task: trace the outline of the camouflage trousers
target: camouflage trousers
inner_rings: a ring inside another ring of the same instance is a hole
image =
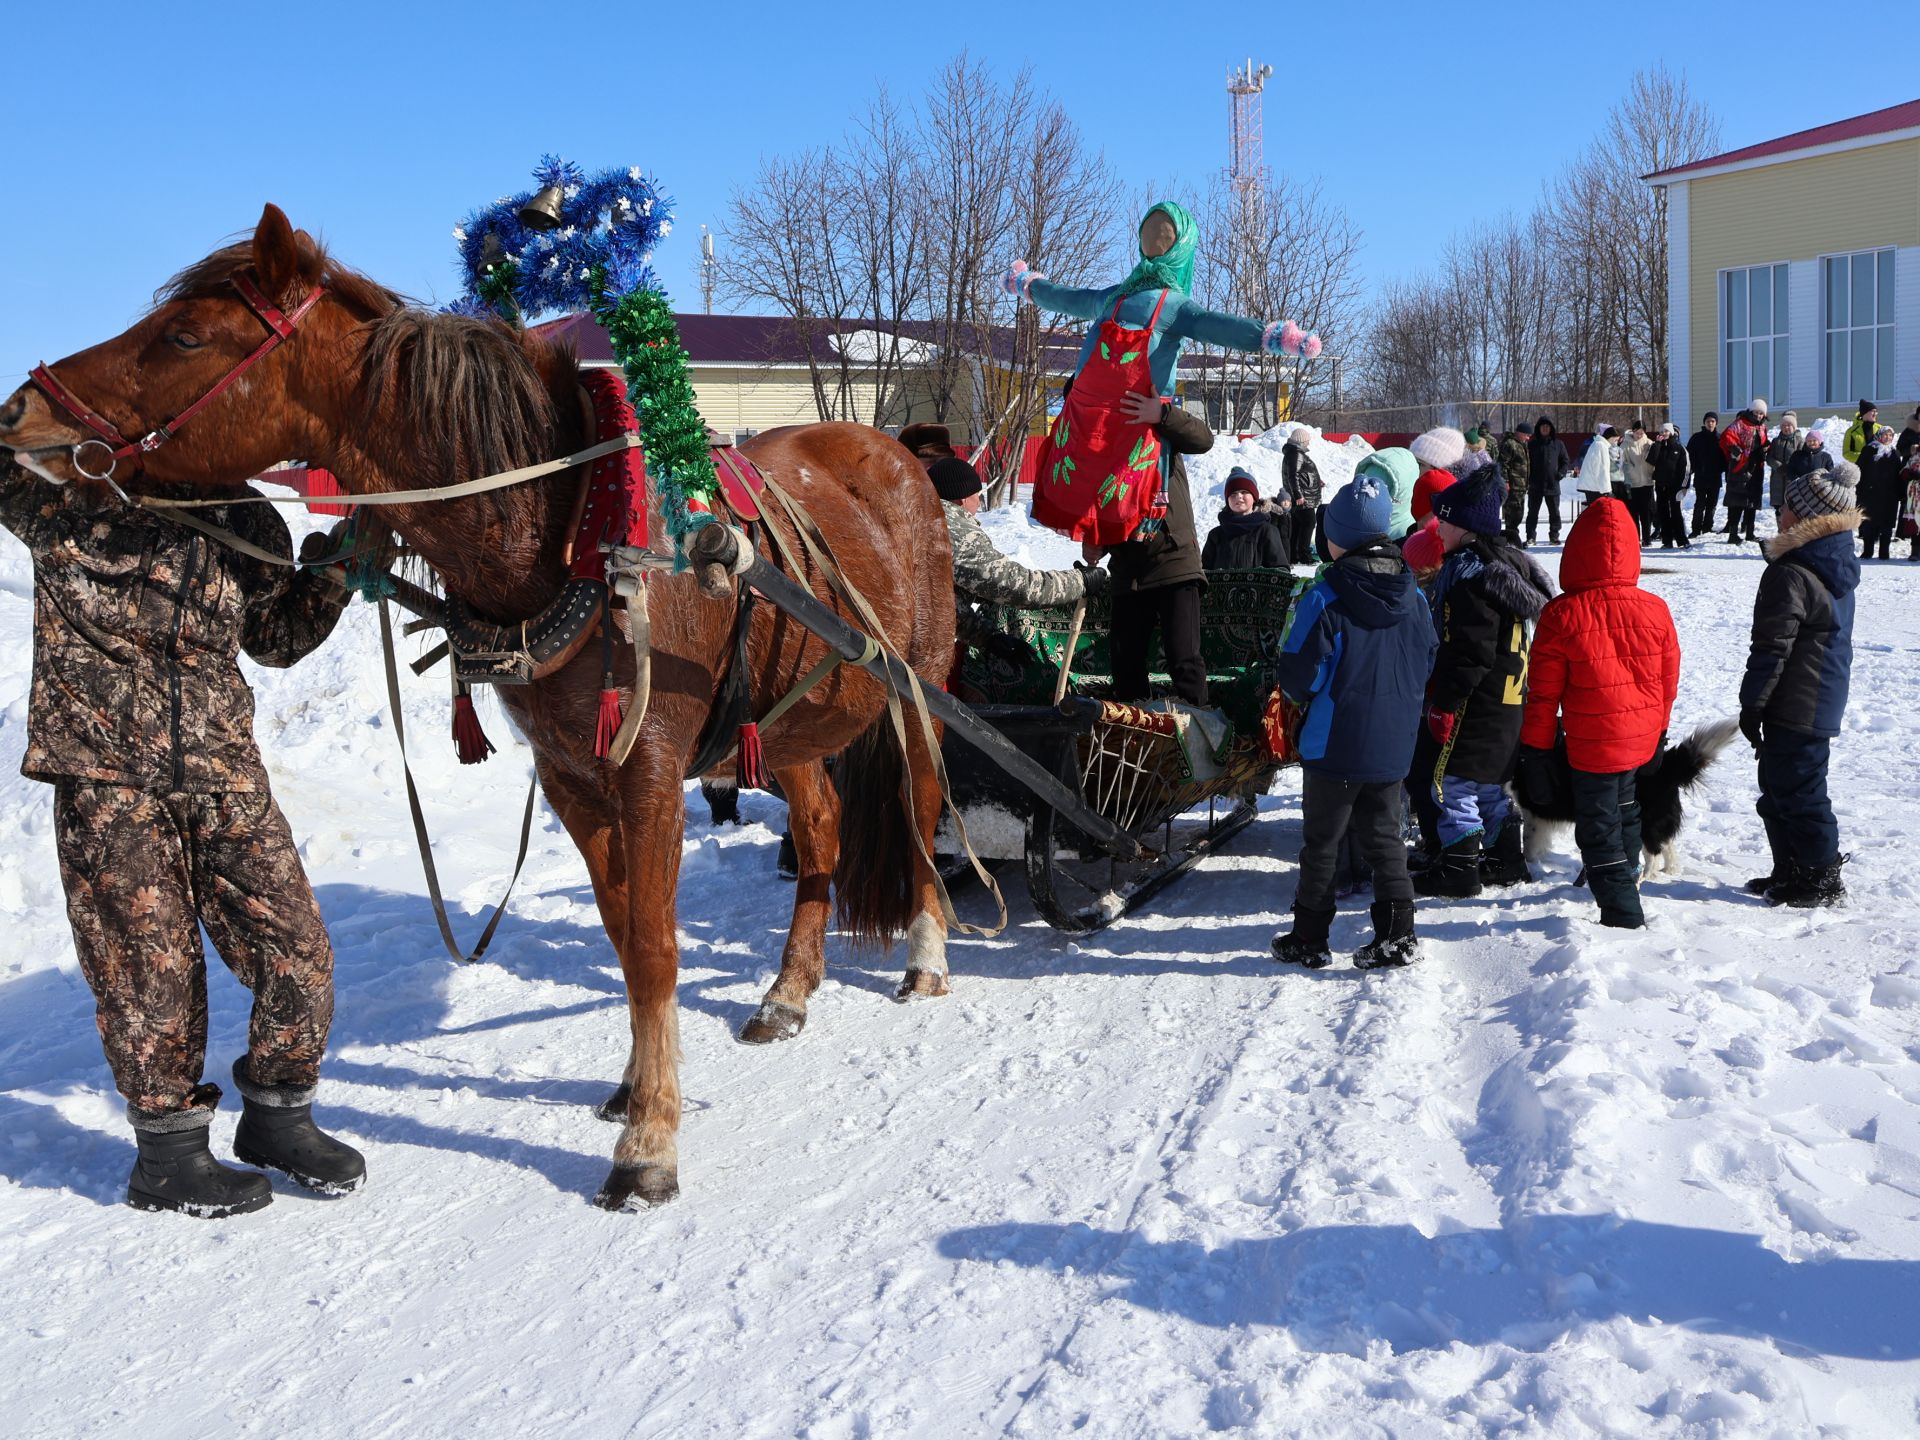
[[[200,934],[203,926],[228,967],[253,994],[248,1053],[234,1071],[244,1091],[273,1103],[296,1104],[311,1098],[332,1017],[332,950],[287,823],[268,791],[169,795],[65,779],[55,785],[54,816],[56,845],[79,962],[97,1001],[97,1022],[108,1061],[135,1124],[165,1129],[206,1122],[221,1092],[202,1080],[208,1029],[207,970]]]
[[[1517,537],[1525,516],[1527,491],[1524,485],[1509,485],[1503,503],[1503,522],[1505,534],[1509,537]]]

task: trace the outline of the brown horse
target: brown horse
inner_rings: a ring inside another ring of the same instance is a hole
[[[269,204],[250,242],[219,250],[172,280],[150,313],[120,336],[57,362],[57,382],[127,437],[145,434],[204,394],[263,340],[263,325],[234,282],[249,280],[288,313],[318,286],[323,292],[295,335],[138,465],[112,478],[138,495],[224,494],[291,456],[329,468],[354,494],[434,487],[571,453],[588,443],[574,355],[501,323],[427,312],[338,264]],[[593,645],[548,678],[498,693],[533,752],[540,786],[582,854],[627,986],[632,1040],[623,1083],[603,1113],[625,1121],[598,1204],[659,1203],[677,1194],[678,1071],[676,885],[682,845],[685,771],[723,680],[737,602],[706,598],[690,574],[651,580],[652,701],[635,747],[621,768],[593,755],[600,659]],[[929,852],[940,803],[938,778],[916,725],[904,758],[891,737],[882,685],[857,667],[840,666],[764,735],[765,761],[786,794],[800,876],[780,973],[740,1038],[755,1043],[797,1034],[822,975],[830,892],[856,937],[910,942],[900,997],[946,993],[946,930],[935,877],[908,830],[911,813]],[[786,486],[817,522],[846,578],[863,592],[903,657],[929,685],[945,678],[955,644],[950,557],[938,500],[911,454],[883,434],[852,424],[820,424],[763,434],[745,452]],[[480,618],[510,624],[538,615],[558,594],[578,470],[509,490],[382,511],[394,530]],[[89,485],[71,448],[93,436],[32,383],[0,405],[0,444],[47,479]],[[746,657],[757,714],[825,656],[825,645],[770,605],[753,608]],[[616,647],[623,691],[634,678],[630,645]],[[802,577],[823,602],[848,612],[811,571]],[[822,761],[844,751],[838,797]]]

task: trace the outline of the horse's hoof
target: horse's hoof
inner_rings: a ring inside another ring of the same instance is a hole
[[[623,1081],[596,1109],[595,1114],[600,1120],[616,1123],[624,1123],[627,1117],[631,1092],[631,1085]]]
[[[805,1011],[774,1000],[765,1000],[744,1026],[738,1037],[742,1043],[759,1045],[789,1039],[798,1035],[804,1027],[807,1017]]]
[[[637,1204],[641,1207],[655,1207],[674,1199],[679,1193],[676,1169],[667,1165],[649,1163],[636,1166],[615,1165],[592,1202],[598,1207],[610,1211],[618,1211]]]
[[[896,990],[894,998],[902,1003],[917,998],[927,998],[943,996],[951,992],[946,973],[923,969],[908,970]]]

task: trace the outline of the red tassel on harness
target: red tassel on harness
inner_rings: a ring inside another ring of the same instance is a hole
[[[484,762],[496,749],[483,730],[470,695],[463,692],[454,697],[452,730],[459,763],[469,765]]]
[[[738,728],[738,748],[737,781],[740,788],[765,789],[767,780],[763,751],[756,722],[747,722]]]
[[[597,758],[605,759],[610,757],[612,743],[623,721],[623,717],[617,688],[603,688],[600,693],[594,753]]]

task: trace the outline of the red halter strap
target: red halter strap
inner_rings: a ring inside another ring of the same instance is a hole
[[[231,277],[231,282],[245,303],[272,333],[205,393],[170,420],[153,429],[136,441],[130,441],[109,421],[90,408],[59,380],[44,362],[29,372],[29,381],[39,386],[48,399],[95,433],[98,438],[75,445],[75,466],[93,479],[110,480],[115,465],[123,459],[150,453],[172,438],[185,423],[235,385],[260,360],[287,341],[325,292],[324,282],[317,284],[291,312],[284,312],[267,297],[244,271]],[[78,464],[79,451],[95,444],[110,451],[106,473],[94,476]]]

